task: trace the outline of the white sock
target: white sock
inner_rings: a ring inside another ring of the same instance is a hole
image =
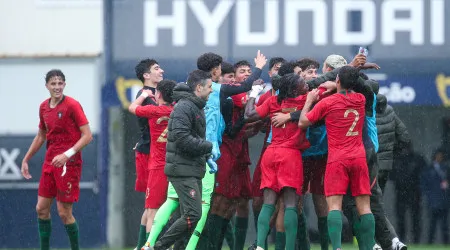
[[[396,238],[392,239],[392,244],[395,245],[399,242],[400,242],[398,238],[399,237],[394,237]]]

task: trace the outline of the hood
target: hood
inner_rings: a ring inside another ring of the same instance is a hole
[[[206,104],[206,100],[203,99],[196,96],[188,85],[184,83],[179,83],[174,87],[173,94],[173,100],[176,102],[181,101],[179,100],[185,99],[189,100],[195,104],[198,108],[202,109],[204,108]]]
[[[379,83],[376,81],[372,79],[368,79],[370,80],[366,80],[365,83],[369,85],[370,85],[370,88],[371,86],[373,92],[377,95],[378,95],[379,91]]]
[[[383,94],[378,94],[377,96],[376,113],[380,114],[385,112],[385,111],[387,107],[387,100],[386,96],[382,95]]]

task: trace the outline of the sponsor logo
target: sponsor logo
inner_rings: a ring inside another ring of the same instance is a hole
[[[438,74],[436,78],[436,85],[438,94],[442,101],[445,107],[450,107],[450,77],[446,76],[443,74]]]
[[[414,102],[416,95],[415,89],[409,86],[402,86],[401,83],[397,82],[393,82],[388,86],[380,86],[379,93],[386,96],[387,100],[392,103],[410,103]]]

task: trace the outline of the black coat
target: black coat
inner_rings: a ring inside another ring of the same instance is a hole
[[[172,111],[168,125],[168,137],[166,149],[166,163],[164,172],[169,177],[193,177],[201,179],[204,177],[207,157],[209,157],[212,149],[212,143],[205,139],[206,127],[206,122],[203,108],[205,107],[206,101],[196,96],[186,84],[180,83],[174,88],[173,97],[177,103]]]
[[[405,147],[409,146],[410,142],[410,137],[407,131],[406,127],[403,123],[397,116],[391,106],[387,104],[387,98],[383,95],[379,94],[377,95],[376,116],[376,123],[378,132],[378,136],[379,148],[377,153],[379,166],[380,170],[392,170],[394,148],[396,144],[401,145]]]

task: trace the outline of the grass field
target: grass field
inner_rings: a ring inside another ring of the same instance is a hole
[[[430,246],[432,245],[408,245],[408,250],[449,250],[450,246],[437,245]],[[85,250],[130,250],[134,249],[130,247],[131,248],[114,248],[88,249],[82,249]],[[358,250],[358,247],[350,244],[346,244],[348,245],[343,245],[343,250]],[[5,249],[0,249],[1,250],[39,250],[37,249],[28,248],[24,249],[16,249],[18,248],[12,249],[9,248]],[[312,246],[311,250],[320,250],[320,246],[316,245],[312,245]],[[270,248],[269,246],[269,250],[273,250],[275,246],[271,246]],[[229,248],[224,246],[223,250],[229,250]],[[56,250],[70,250],[68,249],[53,249]]]

